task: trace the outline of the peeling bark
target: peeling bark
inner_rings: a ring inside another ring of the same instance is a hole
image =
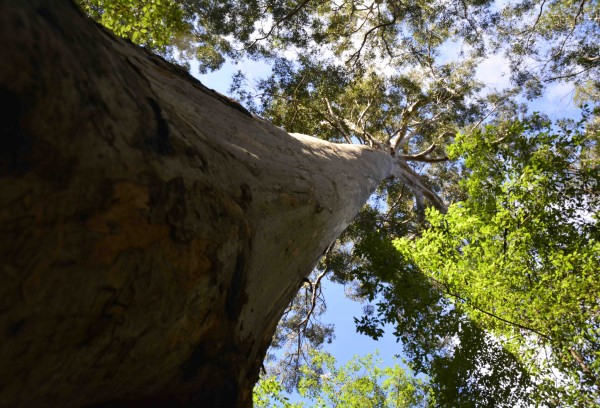
[[[343,231],[381,179],[389,175],[393,162],[389,154],[359,146],[332,144],[302,135],[293,136],[250,114],[238,104],[209,89],[177,67],[114,36],[84,17],[70,1],[0,1],[0,130],[0,337],[0,406],[202,406],[227,407],[251,405],[251,393],[265,353],[282,312],[329,244]]]

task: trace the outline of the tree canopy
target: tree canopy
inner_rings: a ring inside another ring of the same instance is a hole
[[[289,131],[305,133],[335,142],[364,144],[391,154],[397,167],[393,178],[383,181],[374,197],[340,239],[329,249],[312,277],[283,318],[273,346],[295,345],[283,358],[286,368],[293,360],[296,370],[274,370],[286,387],[297,387],[317,399],[333,398],[326,381],[317,382],[323,394],[315,394],[314,373],[327,369],[335,379],[344,378],[349,368],[337,369],[328,357],[311,350],[329,339],[333,329],[320,324],[319,285],[324,276],[350,286],[353,298],[367,303],[364,315],[356,318],[358,331],[377,339],[386,324],[392,324],[412,370],[428,375],[427,389],[437,406],[513,406],[535,402],[548,406],[582,406],[598,403],[600,397],[599,288],[599,159],[598,131],[600,8],[598,1],[544,0],[505,2],[471,0],[398,2],[390,0],[321,2],[280,0],[226,1],[156,0],[145,2],[129,0],[77,0],[85,12],[116,33],[182,64],[198,58],[202,72],[220,67],[225,59],[260,58],[271,63],[271,73],[252,84],[242,71],[234,77],[231,92],[252,111]],[[550,118],[527,111],[526,100],[539,97],[549,84],[568,81],[583,107],[581,119]],[[492,89],[475,75],[479,63],[494,54],[507,58],[512,82],[510,89]],[[347,380],[354,391],[367,384],[373,387],[373,399],[386,398],[379,371],[363,382]],[[258,392],[281,390],[270,378],[261,384]],[[412,379],[402,379],[404,391],[415,385]],[[447,49],[460,50],[449,56]]]
[[[435,399],[427,382],[417,378],[399,364],[388,367],[380,367],[381,362],[377,355],[369,354],[362,357],[356,356],[341,367],[337,367],[335,358],[329,353],[311,350],[309,362],[300,368],[302,375],[298,388],[300,397],[311,402],[309,406],[339,406],[360,408],[365,407],[423,407],[434,406]],[[262,380],[255,390],[254,403],[256,407],[268,407],[276,404],[290,408],[307,406],[304,402],[291,403],[287,397],[281,384],[276,377],[272,376]]]
[[[454,307],[464,310],[471,319],[500,341],[505,348],[513,353],[532,376],[540,400],[552,405],[592,405],[597,401],[600,343],[597,318],[600,308],[596,289],[599,283],[600,243],[598,211],[599,171],[597,162],[591,165],[589,148],[595,144],[583,134],[580,123],[564,122],[554,126],[545,118],[535,115],[524,120],[507,123],[502,127],[490,125],[467,138],[457,137],[451,154],[463,157],[470,174],[460,183],[467,192],[468,199],[452,204],[444,216],[433,209],[428,215],[429,226],[418,239],[399,238],[394,243],[404,257],[413,261],[431,282],[450,297]]]

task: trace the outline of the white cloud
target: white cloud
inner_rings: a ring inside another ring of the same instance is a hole
[[[504,89],[510,87],[510,74],[509,76],[510,69],[508,61],[502,54],[495,54],[485,59],[476,69],[476,78],[484,83],[488,88],[498,90]]]

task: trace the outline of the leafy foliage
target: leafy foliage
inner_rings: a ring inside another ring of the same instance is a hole
[[[164,54],[171,51],[176,37],[191,29],[190,23],[185,21],[184,11],[177,2],[170,0],[152,0],[143,2],[127,0],[79,0],[80,5],[84,11],[97,21],[119,36],[127,38],[137,44],[143,45],[155,51]]]
[[[407,223],[383,225],[381,212],[373,208],[365,208],[343,237],[355,243],[350,252],[338,256],[346,258],[343,265],[331,263],[326,266],[332,269],[333,279],[343,282],[354,282],[355,296],[368,302],[362,317],[356,319],[358,331],[377,339],[382,336],[384,326],[390,324],[394,326],[394,334],[400,342],[409,364],[414,370],[428,375],[431,389],[436,399],[436,405],[442,407],[480,406],[515,407],[528,401],[531,384],[528,375],[518,363],[513,355],[504,350],[500,344],[480,329],[457,307],[445,296],[438,286],[432,284],[413,263],[394,248],[394,237],[416,234],[415,230],[407,231]]]
[[[387,61],[395,65],[400,61],[419,59],[421,63],[430,63],[441,55],[435,50],[450,41],[461,45],[463,56],[482,57],[492,52],[504,51],[511,63],[513,79],[518,86],[527,88],[530,96],[539,96],[544,84],[555,80],[576,79],[585,90],[598,88],[599,48],[599,7],[597,1],[537,0],[500,3],[487,0],[414,1],[410,2],[360,0],[323,2],[280,0],[149,0],[77,0],[85,12],[116,33],[153,50],[172,60],[176,58],[183,63],[199,59],[201,72],[219,68],[226,59],[270,57],[296,50],[296,55],[308,55],[315,51],[334,56],[356,68],[372,66],[372,61]],[[594,92],[584,92],[587,100],[598,101]]]
[[[368,354],[362,357],[355,357],[339,368],[333,356],[324,352],[311,351],[309,362],[300,368],[302,375],[298,388],[299,396],[311,402],[311,406],[327,407],[336,406],[363,408],[374,407],[433,407],[434,401],[427,382],[414,376],[412,372],[398,364],[391,367],[381,367],[382,362],[376,355]],[[254,392],[254,403],[256,407],[268,407],[278,405],[289,407],[305,407],[304,402],[290,403],[278,381],[273,376],[259,380]]]
[[[240,53],[235,51],[231,36],[238,41],[246,41],[254,30],[252,25],[260,16],[256,3],[251,1],[171,0],[76,0],[83,10],[91,17],[118,35],[128,39],[157,53],[171,61],[186,65],[192,60],[198,60],[200,72],[203,73],[220,68],[227,57],[232,58],[240,57]]]
[[[581,124],[563,122],[554,127],[540,115],[496,126],[490,125],[468,138],[459,137],[450,151],[453,156],[462,156],[470,172],[462,184],[468,193],[468,198],[451,206],[445,216],[431,209],[428,214],[429,227],[418,239],[399,238],[394,243],[404,256],[414,260],[421,271],[451,299],[456,308],[460,308],[516,355],[533,377],[539,399],[553,405],[593,405],[599,399],[600,349],[599,313],[600,305],[596,288],[600,286],[600,236],[598,227],[600,170],[597,160],[589,160],[588,151],[594,144],[586,136]]]

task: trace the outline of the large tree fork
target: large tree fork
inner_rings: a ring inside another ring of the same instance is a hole
[[[0,0],[0,173],[0,406],[21,407],[105,405],[118,406],[250,406],[252,389],[279,317],[323,252],[345,228],[382,178],[389,176],[392,165],[391,155],[360,146],[338,145],[303,136],[292,136],[256,117],[167,62],[112,35],[88,19],[69,0]]]

